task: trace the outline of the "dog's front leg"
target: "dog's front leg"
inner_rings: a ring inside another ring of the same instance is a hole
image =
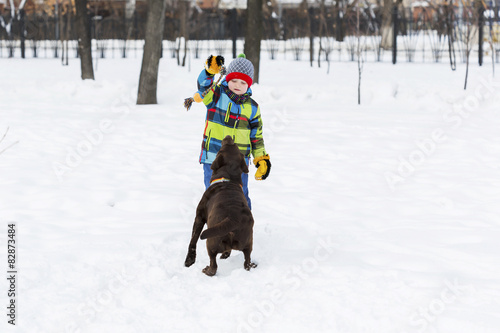
[[[185,261],[185,267],[189,267],[195,262],[196,258],[196,248],[197,242],[202,231],[205,221],[202,219],[200,214],[197,214],[193,226],[192,235],[190,243],[188,248],[188,252]]]

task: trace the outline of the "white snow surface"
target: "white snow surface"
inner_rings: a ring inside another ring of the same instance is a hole
[[[273,166],[268,180],[255,182],[251,165],[250,193],[255,221],[252,258],[259,266],[247,272],[243,267],[243,253],[236,251],[226,260],[218,260],[218,275],[209,278],[200,271],[209,263],[204,241],[198,241],[197,262],[189,268],[183,267],[196,207],[204,191],[202,167],[198,162],[206,109],[199,103],[186,113],[182,101],[193,94],[203,59],[192,59],[189,67],[178,67],[174,59],[161,59],[157,105],[135,106],[141,59],[100,60],[95,81],[81,81],[78,59],[65,68],[57,59],[1,59],[0,108],[0,136],[10,127],[0,149],[20,141],[0,154],[0,231],[2,266],[7,273],[7,223],[17,223],[17,326],[7,324],[8,280],[0,279],[1,332],[397,332],[498,332],[500,328],[500,79],[492,77],[491,64],[480,67],[471,63],[468,88],[464,92],[465,65],[452,72],[448,63],[365,63],[362,78],[362,105],[357,105],[357,63],[336,61],[327,75],[325,62],[320,69],[303,61],[261,59],[260,83],[253,86],[253,97],[261,106],[266,146]]]

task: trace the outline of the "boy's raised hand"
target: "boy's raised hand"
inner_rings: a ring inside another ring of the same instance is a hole
[[[255,179],[258,180],[265,180],[268,176],[270,172],[271,166],[270,158],[269,155],[265,155],[254,159],[253,163],[254,163],[257,168],[257,170],[255,175]]]
[[[224,57],[220,55],[216,56],[210,55],[207,59],[205,63],[205,68],[207,72],[213,75],[220,73],[224,66]]]

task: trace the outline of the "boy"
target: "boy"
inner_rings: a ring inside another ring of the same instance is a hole
[[[257,168],[255,179],[263,180],[268,177],[271,167],[269,156],[265,150],[262,132],[262,123],[260,109],[257,103],[251,98],[252,92],[250,88],[253,82],[254,66],[243,54],[232,61],[227,68],[225,79],[218,85],[211,88],[215,75],[223,71],[224,58],[220,56],[210,56],[207,60],[205,66],[198,78],[198,91],[194,96],[194,101],[199,102],[203,101],[207,108],[207,114],[201,152],[199,161],[203,165],[205,187],[209,188],[212,174],[211,165],[221,147],[221,143],[226,135],[231,135],[245,158],[247,165],[252,154],[254,158],[253,162]],[[248,194],[248,174],[242,173],[243,190],[250,209],[251,209],[251,201]],[[203,92],[210,88],[203,98]]]

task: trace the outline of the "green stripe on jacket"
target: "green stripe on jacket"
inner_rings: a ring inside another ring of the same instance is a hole
[[[232,102],[219,85],[207,94],[202,102],[207,106],[207,113],[205,130],[200,163],[212,163],[216,153],[220,148],[220,143],[225,136],[229,135],[233,137],[235,142],[248,162],[250,155],[255,158],[261,156],[266,155],[263,137],[262,122],[260,108],[256,102],[250,98],[242,104]]]

